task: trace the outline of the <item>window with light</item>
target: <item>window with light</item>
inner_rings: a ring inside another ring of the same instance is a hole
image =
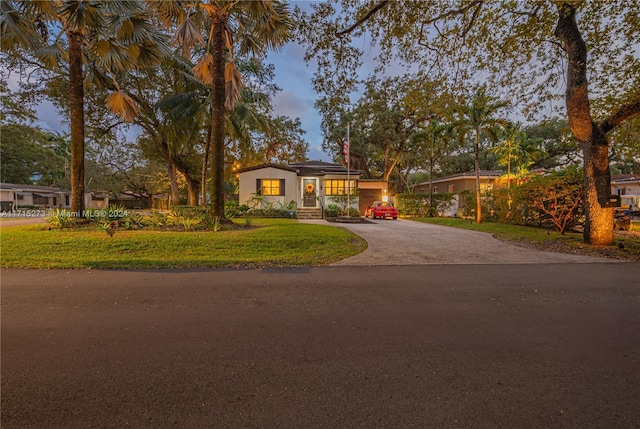
[[[279,179],[261,179],[261,194],[264,196],[279,196],[284,195],[283,191],[284,191],[282,184],[283,180]]]
[[[347,180],[339,179],[329,179],[325,181],[325,194],[330,196],[345,195],[347,192]],[[356,184],[355,180],[349,180],[352,194],[356,188]]]

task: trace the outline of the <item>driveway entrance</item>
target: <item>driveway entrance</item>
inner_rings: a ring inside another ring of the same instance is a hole
[[[369,247],[362,253],[338,262],[332,265],[357,265],[361,266],[384,265],[420,265],[443,264],[517,264],[540,263],[580,263],[615,262],[610,259],[567,254],[545,252],[509,244],[496,239],[487,233],[429,224],[406,220],[375,220],[365,224],[328,223],[324,221],[309,221],[345,228],[357,234],[367,241]]]

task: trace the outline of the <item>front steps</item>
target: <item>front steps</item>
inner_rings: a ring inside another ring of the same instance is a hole
[[[322,219],[322,208],[297,208],[297,218],[301,220],[317,220]]]

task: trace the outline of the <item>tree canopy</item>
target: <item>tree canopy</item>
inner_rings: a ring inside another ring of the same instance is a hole
[[[640,60],[637,49],[640,38],[640,4],[636,2],[580,1],[462,1],[450,2],[424,1],[406,2],[341,0],[338,5],[328,2],[313,6],[312,14],[297,10],[302,24],[300,41],[307,45],[307,59],[319,58],[315,84],[317,89],[336,103],[344,102],[359,83],[357,78],[365,53],[361,46],[375,46],[380,49],[376,58],[379,72],[388,71],[399,64],[418,69],[427,76],[434,75],[446,80],[449,87],[464,97],[477,83],[483,83],[498,97],[509,95],[514,105],[528,119],[550,117],[554,109],[563,110],[559,100],[564,100],[570,128],[582,149],[585,181],[586,213],[585,241],[594,244],[609,244],[613,242],[613,211],[605,205],[610,192],[609,147],[607,134],[640,113]]]

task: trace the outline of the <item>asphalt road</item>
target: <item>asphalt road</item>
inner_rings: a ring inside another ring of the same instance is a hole
[[[70,271],[2,270],[2,404],[1,428],[604,428],[640,428],[640,264],[594,264],[435,265],[391,267],[331,267],[308,269],[165,271]]]

